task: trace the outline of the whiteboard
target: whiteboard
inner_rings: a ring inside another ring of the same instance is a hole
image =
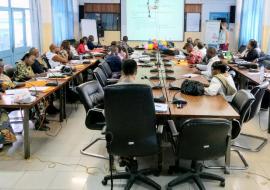
[[[94,19],[81,19],[81,28],[82,36],[84,36],[88,37],[89,35],[93,35],[94,37],[94,42],[98,43],[97,27],[96,20]]]
[[[213,21],[206,21],[205,28],[205,40],[204,40],[206,44],[218,44],[220,28],[220,21],[215,20]]]

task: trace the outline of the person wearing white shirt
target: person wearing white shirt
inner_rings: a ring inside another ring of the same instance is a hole
[[[48,59],[50,67],[53,69],[58,66],[62,65],[62,64],[66,65],[64,64],[68,63],[68,59],[67,58],[63,58],[63,57],[57,54],[60,52],[60,48],[55,45],[56,44],[51,44],[49,48],[50,50],[50,51],[46,53],[46,58]]]
[[[207,55],[206,53],[207,59],[207,64],[197,64],[196,66],[199,71],[195,72],[196,74],[200,74],[204,75],[209,78],[213,77],[212,76],[212,67],[213,63],[218,62],[216,61],[220,61],[220,60],[217,55],[216,49],[212,47],[209,47],[207,50]]]
[[[204,59],[207,53],[207,50],[202,42],[198,42],[197,46],[198,48],[198,52],[199,50],[202,54],[203,58]]]
[[[227,71],[227,66],[218,61],[219,62],[215,62],[212,66],[212,72],[213,78],[212,78],[210,83],[209,86],[204,88],[205,94],[206,95],[213,96],[218,95],[222,95],[226,100],[230,102],[237,91],[235,84],[232,77]]]

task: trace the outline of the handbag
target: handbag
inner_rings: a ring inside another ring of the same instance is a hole
[[[193,80],[189,80],[188,79],[184,80],[181,86],[181,92],[184,94],[196,96],[200,96],[204,95],[204,86],[201,82]]]
[[[16,137],[12,128],[10,124],[8,113],[5,110],[1,109],[0,110],[0,144],[5,144],[12,143],[16,141]]]

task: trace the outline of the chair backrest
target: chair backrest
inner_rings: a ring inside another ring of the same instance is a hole
[[[214,119],[206,118],[204,119],[191,119],[184,122],[180,129],[177,144],[177,154],[179,158],[187,159],[189,160],[200,161],[218,158],[225,155],[228,147],[229,139],[230,134],[229,134],[231,127],[231,122],[227,120],[223,119]]]
[[[107,135],[112,138],[111,144],[111,148],[110,150],[112,154],[122,156],[143,156],[152,155],[156,154],[159,150],[158,142],[156,134],[156,119],[152,91],[150,86],[142,84],[118,84],[116,85],[112,85],[105,87],[104,92],[105,93],[104,100],[105,115],[107,131]]]
[[[113,74],[111,69],[108,63],[104,60],[105,61],[102,61],[99,65],[99,66],[103,71],[105,74],[107,78],[112,78],[112,76]]]
[[[251,107],[249,116],[245,122],[246,122],[254,118],[254,116],[255,116],[259,113],[261,106],[262,100],[265,93],[265,91],[268,87],[269,83],[270,82],[266,81],[261,84],[255,87],[251,90],[251,93],[254,95],[255,99],[255,100]]]
[[[78,86],[76,89],[78,93],[80,100],[84,107],[86,112],[88,112],[89,109],[91,109],[100,104],[103,103],[104,97],[104,92],[102,88],[98,82],[96,81],[89,81]]]
[[[108,77],[106,77],[106,76],[102,69],[98,67],[93,71],[94,73],[94,75],[96,79],[100,84],[103,88],[107,85],[107,81]]]
[[[92,112],[89,110],[101,104],[103,104],[104,96],[104,92],[102,88],[98,82],[96,81],[91,81],[80,85],[76,89],[78,93],[81,102],[84,106],[85,110],[87,114],[86,116],[85,123],[86,127],[93,130],[100,130],[104,127],[105,123],[105,119],[103,114],[99,112],[92,111]]]
[[[6,65],[4,68],[4,73],[12,80],[14,80],[15,73],[16,71],[16,67],[14,67],[10,65]]]
[[[239,90],[235,95],[231,103],[231,104],[234,108],[239,114],[240,115],[240,119],[239,121],[241,126],[249,116],[250,112],[251,105],[254,103],[255,99],[254,95],[246,90]]]

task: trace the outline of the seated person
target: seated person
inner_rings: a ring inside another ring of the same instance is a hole
[[[24,82],[33,78],[36,76],[32,69],[32,65],[34,64],[36,57],[34,55],[30,55],[30,53],[26,53],[21,60],[17,63],[16,67],[15,80],[19,82]]]
[[[135,51],[128,45],[128,36],[123,36],[123,41],[122,39],[121,46],[122,46],[129,52],[127,53],[131,53]]]
[[[270,55],[265,54],[260,57],[254,60],[253,63],[262,63],[264,61],[270,61]]]
[[[188,37],[185,44],[183,48],[183,50],[186,50],[188,44],[193,44],[193,41],[191,37]]]
[[[80,42],[77,48],[77,51],[79,55],[88,53],[85,48],[85,44],[86,46],[84,39],[80,39]]]
[[[11,88],[15,88],[16,86],[7,75],[4,74],[4,66],[5,66],[2,59],[0,59],[0,80],[2,84],[2,90],[6,91],[4,90]]]
[[[105,59],[108,64],[109,64],[112,71],[113,72],[120,72],[121,70],[122,62],[119,56],[118,57],[118,53],[119,51],[117,46],[113,46],[112,45],[111,50],[110,54],[105,58],[107,59]]]
[[[195,51],[192,44],[190,43],[188,44],[187,44],[186,48],[188,56],[187,54],[187,60],[188,64],[198,64],[202,62],[202,55],[200,51]]]
[[[79,55],[76,49],[78,48],[79,43],[77,42],[75,42],[74,45],[70,45],[70,52],[72,56],[72,58],[78,56],[79,56]]]
[[[118,83],[118,84],[129,83],[134,83],[136,79],[137,69],[137,62],[131,59],[128,59],[124,61],[122,65],[122,75]]]
[[[39,51],[37,48],[33,47],[29,50],[29,54],[31,55],[34,55],[35,57],[35,61],[33,65],[32,63],[32,69],[35,74],[40,74],[46,72],[48,68],[47,69],[47,64],[44,62],[40,56]]]
[[[240,58],[246,60],[244,61],[252,62],[256,59],[260,57],[259,56],[257,49],[256,51],[257,45],[257,41],[253,40],[250,40],[248,46],[247,45],[247,50],[242,53],[240,57]]]
[[[214,96],[219,94],[225,97],[227,101],[231,101],[233,97],[233,96],[237,91],[235,84],[232,77],[227,71],[227,66],[218,61],[218,62],[213,63],[212,68],[212,75],[213,77],[208,87],[205,87],[205,94],[207,95]]]
[[[54,44],[51,44],[49,48],[50,50],[50,51],[46,53],[46,56],[49,62],[50,67],[53,69],[58,66],[61,66],[62,64],[66,65],[64,64],[68,63],[68,59],[67,58],[63,58],[63,57],[59,55],[60,50],[61,49]]]
[[[206,64],[197,64],[196,67],[201,71],[194,72],[197,74],[201,74],[207,76],[209,79],[212,75],[212,67],[213,63],[217,62],[218,60],[219,62],[219,59],[217,55],[216,49],[213,47],[209,47],[207,50],[207,60]]]
[[[70,42],[66,40],[64,40],[61,45],[60,48],[60,50],[59,55],[66,59],[71,60],[73,56],[72,55],[70,48]]]
[[[198,45],[198,44],[200,41],[200,39],[196,38],[198,39],[195,39],[193,43],[194,49],[194,50],[198,51],[199,50]]]
[[[118,47],[119,53],[118,51],[118,56],[119,56],[121,60],[127,59],[128,57],[128,52],[126,48],[122,46],[119,45]]]
[[[92,35],[91,34],[88,38],[87,45],[89,50],[93,50],[94,49],[98,47],[94,44],[94,36]]]
[[[85,35],[82,39],[84,40],[84,46],[86,51],[89,52],[90,51],[87,45],[88,39]]]
[[[202,55],[203,60],[204,59],[207,53],[207,50],[202,42],[200,42],[202,41],[198,42],[197,47],[198,47],[198,51],[200,51]]]

